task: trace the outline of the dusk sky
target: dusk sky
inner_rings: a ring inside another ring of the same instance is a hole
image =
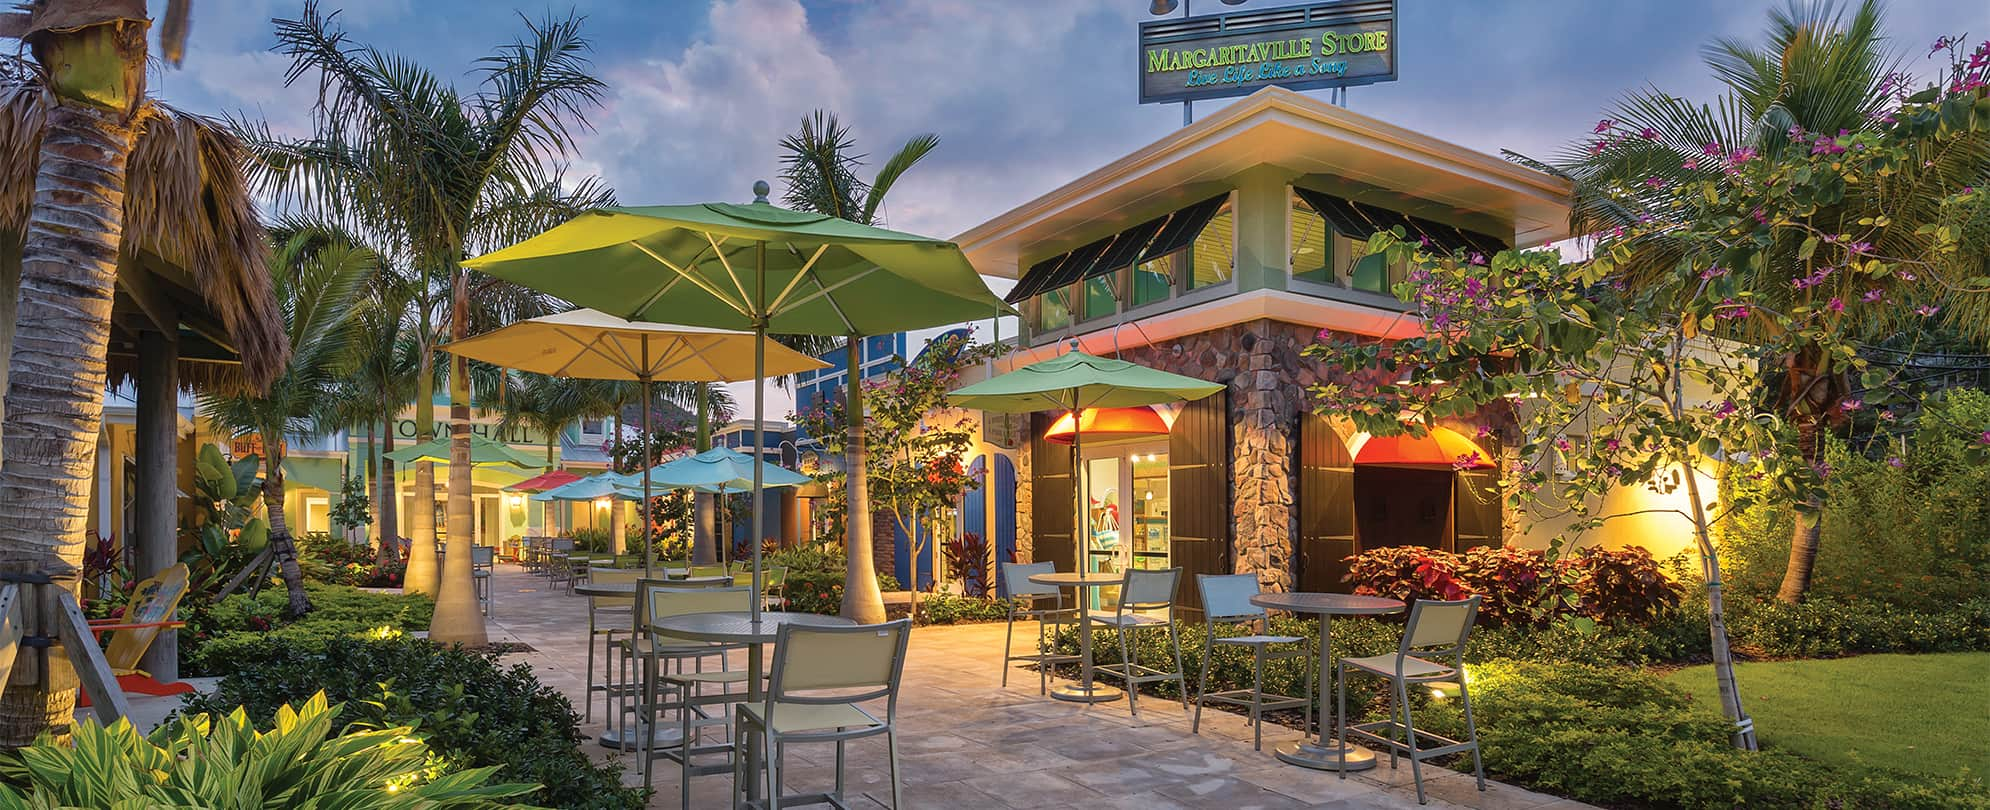
[[[779,139],[816,107],[835,111],[878,160],[915,133],[936,132],[941,146],[894,189],[886,213],[891,227],[947,238],[1155,140],[1181,125],[1181,106],[1137,104],[1135,27],[1148,17],[1146,0],[784,0],[509,2],[505,0],[370,0],[331,4],[355,40],[409,55],[468,90],[474,60],[524,32],[524,18],[582,14],[607,91],[569,174],[601,176],[627,205],[749,199],[754,179],[777,180]],[[1700,102],[1716,92],[1699,47],[1718,37],[1760,38],[1771,3],[1736,0],[1506,0],[1400,0],[1399,81],[1351,90],[1351,109],[1492,154],[1503,148],[1545,158],[1588,131],[1607,104],[1626,89],[1649,84]],[[281,133],[308,133],[315,81],[284,87],[285,58],[272,52],[271,17],[295,17],[299,0],[197,1],[186,66],[154,75],[155,93],[190,112],[261,117]],[[1981,0],[1893,0],[1887,26],[1912,71],[1928,72],[1927,45],[1939,35],[1990,36],[1990,7]],[[1196,14],[1232,9],[1211,0],[1190,0]],[[1241,9],[1291,4],[1254,0]],[[1199,117],[1225,101],[1199,103]]]

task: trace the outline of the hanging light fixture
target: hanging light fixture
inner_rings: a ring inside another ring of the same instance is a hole
[[[1085,409],[1081,413],[1083,435],[1088,443],[1095,440],[1107,441],[1116,439],[1168,435],[1170,425],[1154,408],[1147,406],[1122,408]],[[1044,437],[1046,441],[1061,444],[1069,444],[1073,441],[1074,423],[1070,414],[1065,413],[1047,429]]]
[[[1150,14],[1156,16],[1163,16],[1171,13],[1178,8],[1178,0],[1153,0],[1150,6]]]

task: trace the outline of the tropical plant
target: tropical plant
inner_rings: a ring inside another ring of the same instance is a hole
[[[221,718],[201,713],[166,723],[148,735],[140,735],[128,719],[107,727],[88,719],[76,729],[73,744],[62,744],[46,734],[0,767],[0,808],[121,807],[399,808],[484,808],[502,806],[502,799],[531,793],[537,785],[489,783],[495,766],[440,773],[429,764],[430,750],[406,725],[351,731],[334,737],[332,722],[341,707],[329,705],[322,691],[298,705],[279,708],[270,731],[258,731],[240,707]]]
[[[407,58],[351,42],[332,14],[321,14],[316,3],[307,3],[298,18],[277,21],[278,50],[292,59],[287,82],[315,75],[320,89],[312,138],[294,142],[278,140],[263,130],[252,137],[270,190],[360,229],[378,232],[415,268],[435,279],[417,312],[423,362],[416,398],[421,437],[433,436],[429,373],[441,323],[452,341],[510,320],[548,312],[553,302],[515,287],[474,276],[459,265],[470,254],[514,243],[588,208],[608,203],[612,196],[592,181],[569,187],[558,177],[554,162],[572,153],[572,128],[586,126],[583,113],[597,103],[603,84],[591,73],[577,15],[527,24],[527,35],[479,61],[479,88],[462,94]],[[433,585],[439,598],[434,639],[476,645],[486,644],[487,634],[474,592],[469,555],[448,555],[438,583],[433,576],[433,528],[424,508],[416,513],[407,588],[419,592]],[[452,357],[448,378],[451,434],[447,519],[451,538],[472,535],[469,452],[470,369],[464,358]],[[417,464],[416,502],[433,502],[433,464]],[[479,310],[495,317],[473,324]]]
[[[252,572],[245,565],[263,554],[269,544],[269,526],[265,519],[252,514],[261,497],[259,478],[260,460],[252,456],[229,462],[214,444],[204,444],[197,453],[194,468],[192,509],[184,512],[178,533],[180,545],[188,548],[179,558],[189,569],[189,604],[221,599]]]
[[[403,407],[414,398],[422,365],[412,327],[410,310],[418,298],[418,278],[384,258],[366,288],[367,305],[362,309],[355,325],[353,369],[332,393],[333,422],[365,428],[369,448],[368,477],[375,485],[373,500],[377,508],[378,563],[385,566],[397,563],[401,531],[394,461],[385,455],[395,450],[396,437],[393,425]],[[383,428],[376,442],[375,428]]]
[[[818,110],[803,120],[799,131],[782,139],[784,201],[790,208],[826,214],[866,225],[883,225],[883,201],[902,175],[938,146],[937,135],[925,134],[912,137],[890,156],[868,184],[856,178],[865,156],[855,152],[855,138],[829,112]],[[835,441],[847,458],[846,469],[852,473],[845,491],[847,520],[844,528],[847,562],[842,615],[862,623],[883,622],[885,613],[872,556],[874,546],[864,421],[858,418],[840,425],[848,433]],[[865,412],[861,375],[851,373],[843,406],[848,411]],[[853,334],[844,340],[847,368],[861,369],[862,342]],[[828,441],[827,433],[813,432],[818,439]],[[828,348],[804,353],[820,354]]]
[[[942,550],[949,569],[949,576],[961,585],[963,595],[971,597],[985,597],[991,593],[991,571],[993,550],[979,533],[968,531],[950,539],[943,545]]]
[[[1848,16],[1836,2],[1814,0],[1771,11],[1767,34],[1759,45],[1735,39],[1719,39],[1704,48],[1704,60],[1724,90],[1714,105],[1696,104],[1656,89],[1628,93],[1596,127],[1594,137],[1573,145],[1555,167],[1577,181],[1573,220],[1576,233],[1621,232],[1651,218],[1676,220],[1690,205],[1671,190],[1685,183],[1727,186],[1757,179],[1732,169],[1740,161],[1837,154],[1849,134],[1881,132],[1896,125],[1898,105],[1914,90],[1898,53],[1889,50],[1880,0],[1863,0]],[[1913,181],[1889,182],[1882,176],[1832,189],[1801,215],[1801,228],[1786,228],[1751,267],[1732,262],[1729,289],[1747,292],[1758,306],[1784,311],[1829,299],[1850,300],[1876,291],[1892,300],[1901,297],[1900,279],[1841,271],[1847,263],[1813,252],[1818,238],[1864,232],[1875,219],[1895,225],[1856,240],[1869,247],[1867,262],[1886,257],[1929,257],[1938,243],[1959,238],[1970,244],[1926,271],[1958,281],[1983,274],[1982,251],[1990,239],[1990,222],[1951,222],[1937,195],[1899,194],[1911,182],[1952,190],[1990,178],[1990,139],[1967,135],[1914,155]],[[1782,355],[1763,358],[1762,405],[1797,431],[1796,450],[1809,465],[1822,464],[1825,435],[1843,427],[1851,413],[1844,405],[1861,398],[1857,376],[1821,342],[1797,342]],[[1935,320],[1914,313],[1911,306],[1850,308],[1839,316],[1853,335],[1862,340],[1925,330],[1937,321],[1976,338],[1990,333],[1982,302],[1920,285],[1920,304],[1943,311]],[[1793,501],[1793,536],[1779,598],[1796,602],[1807,592],[1822,535],[1822,490]],[[1662,278],[1698,247],[1683,235],[1641,227],[1621,276],[1634,286]],[[1953,50],[1955,40],[1943,37],[1933,53],[1948,49],[1957,63],[1937,79],[1958,88],[1982,80],[1982,50],[1966,65]],[[1712,331],[1743,341],[1757,341],[1776,326],[1763,319],[1723,319]]]
[[[88,543],[114,294],[119,275],[143,283],[143,255],[186,273],[244,361],[233,383],[260,386],[282,365],[285,352],[269,292],[260,224],[237,167],[240,144],[208,120],[160,104],[146,97],[147,33],[144,3],[47,0],[0,17],[0,36],[20,37],[34,59],[0,58],[0,199],[0,237],[10,264],[0,275],[0,353],[0,384],[7,392],[0,488],[0,540],[10,570],[47,573],[72,583]],[[50,688],[18,684],[0,697],[0,745],[25,745],[44,727],[69,725],[75,691]],[[177,62],[186,33],[185,2],[175,2],[161,33],[163,55]]]
[[[1307,355],[1368,378],[1313,386],[1315,408],[1377,435],[1422,431],[1438,419],[1468,416],[1496,403],[1517,413],[1518,456],[1501,474],[1510,505],[1545,518],[1568,516],[1571,533],[1593,529],[1619,514],[1598,514],[1594,505],[1616,488],[1645,488],[1677,500],[1649,511],[1678,515],[1691,527],[1708,609],[1710,645],[1720,702],[1738,746],[1754,748],[1754,729],[1741,705],[1725,623],[1722,569],[1710,526],[1747,503],[1716,503],[1703,491],[1701,467],[1719,458],[1735,473],[1760,478],[1797,503],[1813,499],[1823,472],[1798,451],[1805,430],[1753,407],[1760,361],[1814,350],[1830,360],[1830,372],[1865,376],[1856,343],[1860,324],[1890,317],[1931,317],[1936,305],[1916,301],[1972,295],[1952,271],[1984,260],[1958,239],[1959,226],[1990,221],[1989,196],[1929,165],[1922,155],[1967,147],[1990,133],[1990,107],[1981,81],[1921,94],[1888,112],[1884,128],[1822,139],[1811,151],[1788,149],[1768,158],[1749,148],[1708,150],[1725,167],[1719,176],[1669,183],[1661,179],[1621,202],[1640,207],[1639,221],[1604,233],[1587,257],[1568,263],[1552,250],[1503,251],[1494,256],[1430,256],[1389,231],[1376,234],[1370,247],[1418,265],[1394,291],[1420,315],[1427,334],[1390,344],[1331,341],[1306,348]],[[1879,213],[1835,231],[1820,230],[1819,212],[1852,196],[1871,196],[1934,214],[1909,218]],[[1837,296],[1820,283],[1762,295],[1755,281],[1786,258],[1778,246],[1795,242],[1792,257],[1817,277],[1866,292]],[[1659,273],[1641,251],[1674,251]],[[1721,339],[1731,333],[1751,336],[1746,344]],[[1895,314],[1846,314],[1866,307]],[[1901,228],[1924,232],[1899,238]]]
[[[331,504],[328,517],[333,526],[342,529],[361,529],[371,525],[373,521],[366,484],[359,477],[351,475],[349,471],[341,478],[341,490],[335,503]]]
[[[375,271],[377,256],[344,234],[318,226],[290,222],[276,232],[281,241],[275,256],[275,289],[292,355],[282,372],[261,394],[203,394],[200,409],[218,424],[238,435],[253,434],[261,438],[265,471],[261,489],[270,528],[271,550],[290,594],[292,615],[302,615],[310,610],[292,538],[283,513],[285,436],[320,434],[326,426],[322,418],[332,387],[349,372],[354,320],[362,304],[360,293],[366,278]]]

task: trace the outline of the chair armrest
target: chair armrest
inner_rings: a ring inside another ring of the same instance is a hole
[[[166,621],[162,622],[124,624],[108,624],[94,622],[90,623],[90,629],[98,636],[105,632],[117,630],[130,630],[156,628],[178,628],[186,626],[184,621]]]

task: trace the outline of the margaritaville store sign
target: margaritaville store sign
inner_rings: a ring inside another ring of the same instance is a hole
[[[1241,95],[1272,85],[1298,90],[1376,83],[1395,79],[1395,9],[1393,0],[1348,0],[1266,10],[1147,22],[1140,26],[1141,103],[1175,102]]]

